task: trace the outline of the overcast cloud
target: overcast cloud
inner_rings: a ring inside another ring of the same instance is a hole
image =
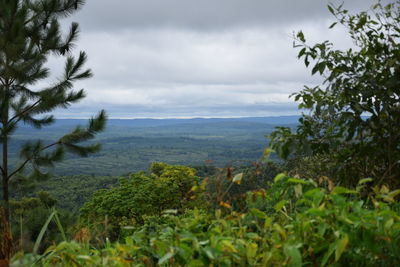
[[[112,118],[163,117],[225,117],[286,115],[298,113],[295,102],[287,97],[292,93],[298,91],[305,85],[314,85],[320,83],[320,78],[311,76],[303,64],[296,59],[297,51],[292,48],[292,32],[302,30],[311,42],[332,40],[341,48],[352,46],[342,29],[327,30],[333,19],[326,7],[328,2],[323,0],[148,0],[89,0],[83,9],[69,20],[80,22],[81,32],[75,51],[83,50],[88,53],[89,59],[87,66],[93,70],[95,77],[77,84],[76,88],[84,87],[88,94],[86,99],[66,110],[58,111],[58,117],[88,117],[104,107]],[[363,0],[346,0],[345,7],[354,10],[365,10],[374,2]],[[61,61],[52,59],[49,64],[56,74],[62,69]]]

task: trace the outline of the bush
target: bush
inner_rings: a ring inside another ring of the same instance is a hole
[[[281,157],[286,158],[291,154],[311,158],[310,165],[320,175],[324,174],[349,186],[356,186],[359,179],[372,177],[377,185],[388,184],[394,187],[400,187],[400,163],[400,108],[399,101],[400,89],[399,85],[400,79],[400,0],[385,5],[379,0],[368,12],[362,12],[353,15],[341,5],[337,7],[329,6],[329,10],[336,18],[336,22],[331,27],[338,23],[346,28],[355,46],[346,50],[337,50],[328,40],[311,46],[306,40],[303,33],[299,32],[295,38],[295,46],[300,48],[298,57],[304,59],[306,66],[313,65],[311,73],[322,75],[324,81],[322,85],[314,87],[306,87],[294,95],[304,113],[295,132],[287,127],[280,127],[271,134],[271,146]]]
[[[289,266],[324,266],[328,265],[347,266],[352,264],[356,266],[395,266],[400,264],[400,218],[397,204],[394,199],[400,190],[392,191],[385,187],[375,187],[372,194],[364,201],[358,194],[369,180],[364,180],[359,183],[357,191],[334,185],[328,180],[321,180],[319,184],[311,180],[300,179],[281,174],[275,178],[275,182],[268,191],[258,191],[251,193],[248,201],[247,212],[241,213],[232,211],[223,217],[220,207],[213,216],[195,209],[180,215],[170,211],[164,212],[159,221],[149,220],[134,229],[132,234],[121,243],[107,243],[103,249],[97,250],[90,247],[88,243],[64,242],[49,248],[40,260],[41,264],[64,265],[126,265],[151,266],[155,264],[173,266],[246,266],[250,265]],[[14,257],[14,262],[30,262],[30,255]]]
[[[142,172],[133,174],[128,178],[120,178],[120,187],[115,187],[108,190],[103,189],[95,192],[81,210],[81,224],[93,229],[97,226],[108,231],[112,239],[116,239],[120,232],[121,226],[132,225],[134,226],[143,224],[146,216],[160,216],[163,210],[170,209],[176,209],[178,213],[183,213],[185,209],[189,208],[206,206],[199,185],[199,179],[195,174],[195,170],[189,167],[181,166],[168,165],[164,163],[153,163],[151,167],[151,174],[149,175]],[[108,225],[106,227],[103,222]]]

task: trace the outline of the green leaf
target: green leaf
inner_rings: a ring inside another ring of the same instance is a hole
[[[206,247],[202,248],[202,249],[209,259],[214,260],[215,258],[212,251],[210,247]]]
[[[361,179],[358,183],[358,185],[360,185],[371,182],[374,180],[371,178],[363,178],[365,179]]]
[[[395,190],[389,193],[388,194],[389,197],[393,198],[400,194],[400,189],[396,189],[398,190]]]
[[[307,55],[304,60],[304,62],[306,66],[307,67],[308,67],[310,63]]]
[[[186,244],[182,242],[182,243],[179,244],[178,253],[178,255],[184,258],[190,258],[192,254],[193,256],[193,251],[191,247],[186,245]]]
[[[312,199],[313,198],[318,195],[322,195],[323,197],[323,193],[321,189],[322,188],[315,188],[313,189],[312,189],[308,191],[304,194],[306,198]]]
[[[300,198],[303,194],[302,187],[303,189],[302,184],[298,184],[294,186],[293,186],[295,193],[296,198]]]
[[[394,223],[394,222],[393,218],[389,219],[385,224],[385,228],[387,231],[390,230],[390,229]]]
[[[186,266],[191,267],[202,267],[204,266],[204,262],[202,260],[198,259],[191,259],[188,263],[188,265]]]
[[[335,15],[335,12],[333,8],[331,8],[333,7],[329,5],[327,6],[331,14]]]
[[[327,253],[325,253],[321,262],[321,266],[325,266],[333,252],[335,251],[335,247],[333,242],[329,247],[329,249]]]
[[[290,245],[285,244],[284,249],[285,255],[289,257],[290,258],[289,265],[290,266],[302,266],[302,258],[301,254],[299,250],[296,246]]]
[[[245,233],[244,236],[249,239],[256,241],[260,239],[260,237],[257,233],[249,232],[250,233]]]
[[[262,163],[264,163],[268,161],[271,153],[275,151],[274,150],[268,147],[266,148],[265,149],[263,155],[261,159]]]
[[[334,27],[336,27],[334,26],[338,23],[336,22],[332,23],[329,27],[329,29],[332,29]]]
[[[248,242],[246,245],[246,255],[248,259],[253,259],[257,254],[258,245],[256,243]]]
[[[266,214],[258,209],[254,208],[252,208],[251,210],[250,208],[250,213],[254,215],[255,217],[264,219],[268,217]]]
[[[306,50],[306,48],[305,47],[301,49],[298,55],[298,58],[300,58],[305,54]]]
[[[276,212],[279,212],[287,202],[287,200],[282,200],[276,204],[275,207],[274,206]]]
[[[348,189],[343,187],[337,186],[336,186],[331,193],[332,195],[339,194],[357,194],[357,191]]]
[[[166,254],[161,258],[159,259],[158,264],[160,265],[165,263],[176,254],[172,252],[170,252]]]
[[[237,253],[237,251],[233,244],[228,240],[222,240],[221,243],[224,247],[224,248],[229,250],[230,252]]]
[[[305,38],[303,33],[304,32],[300,31],[297,33],[297,37],[301,42],[305,42]]]
[[[318,208],[311,208],[306,211],[309,215],[310,214],[317,216],[323,217],[325,214],[323,210]]]
[[[336,242],[335,255],[335,259],[336,263],[338,261],[345,250],[349,240],[348,241],[348,236],[346,233],[343,237]]]
[[[307,184],[307,182],[305,180],[301,179],[294,178],[290,178],[289,177],[288,182],[296,184]]]
[[[324,62],[322,62],[318,64],[318,69],[321,75],[324,71],[326,66],[326,63]]]
[[[288,176],[284,173],[282,173],[278,174],[274,179],[275,184],[276,183],[282,179]]]
[[[313,67],[312,71],[312,75],[314,75],[319,69],[319,65],[317,64]]]

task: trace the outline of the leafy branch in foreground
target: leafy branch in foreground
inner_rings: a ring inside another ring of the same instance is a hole
[[[341,5],[337,7],[329,6],[329,10],[338,20],[330,27],[333,28],[338,23],[344,26],[355,46],[344,51],[334,49],[333,44],[327,41],[310,46],[301,31],[296,36],[294,46],[300,48],[298,57],[303,59],[306,66],[313,65],[311,73],[324,76],[324,85],[313,87],[305,87],[302,91],[294,94],[295,100],[299,102],[299,108],[309,112],[303,114],[296,132],[292,133],[289,128],[281,127],[271,134],[271,146],[281,157],[287,158],[294,154],[303,159],[310,158],[312,163],[316,159],[323,163],[318,172],[350,186],[355,186],[358,180],[369,177],[373,178],[375,184],[387,184],[391,187],[398,187],[400,183],[400,109],[399,101],[400,91],[400,1],[394,1],[386,6],[379,0],[369,11],[352,15]]]

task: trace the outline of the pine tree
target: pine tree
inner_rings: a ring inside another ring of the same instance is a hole
[[[21,147],[20,156],[20,162],[11,170],[9,163],[9,141],[19,124],[28,124],[39,129],[54,122],[54,117],[48,113],[58,108],[66,108],[85,97],[85,93],[83,89],[77,91],[73,90],[73,82],[92,77],[91,69],[83,69],[87,58],[84,52],[75,57],[70,53],[78,34],[78,23],[72,23],[67,34],[62,34],[59,20],[72,14],[83,6],[85,1],[81,0],[0,0],[0,145],[2,145],[2,160],[0,167],[2,178],[2,188],[3,200],[7,219],[9,215],[9,185],[13,182],[22,183],[41,180],[49,177],[49,173],[44,172],[43,167],[50,167],[63,159],[65,152],[69,152],[83,156],[99,151],[100,144],[86,145],[80,145],[81,142],[94,138],[95,134],[103,130],[105,126],[106,116],[104,110],[91,119],[87,127],[77,127],[71,132],[63,136],[53,143],[46,144],[41,141],[30,141]],[[47,59],[52,55],[65,58],[65,66],[63,76],[50,83],[49,78],[50,71],[46,66]],[[51,84],[47,87],[39,88],[38,82]]]

